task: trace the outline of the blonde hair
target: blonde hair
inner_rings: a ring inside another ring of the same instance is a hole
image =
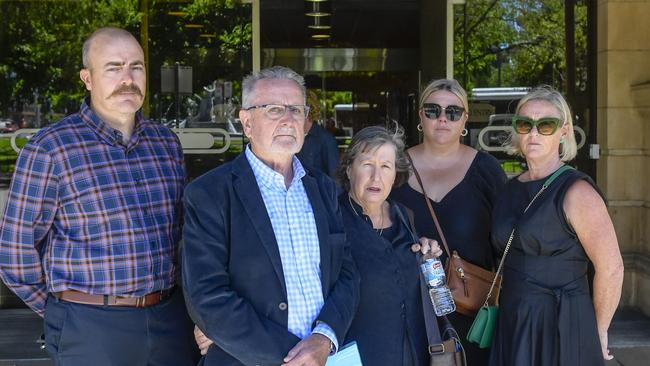
[[[524,105],[531,101],[543,101],[552,105],[560,113],[561,123],[560,127],[567,125],[567,133],[564,139],[564,143],[561,143],[559,149],[560,161],[567,162],[574,159],[577,154],[577,144],[573,127],[573,122],[571,109],[565,99],[559,91],[548,85],[541,85],[536,87],[526,94],[519,102],[516,109],[515,114],[519,114]],[[519,146],[519,136],[513,129],[508,140],[504,144],[509,154],[525,157]]]
[[[467,93],[460,85],[457,80],[451,79],[438,79],[430,82],[425,88],[422,92],[420,97],[419,108],[423,108],[423,105],[428,97],[433,93],[440,90],[444,90],[450,92],[460,99],[467,114],[469,111],[468,98]]]

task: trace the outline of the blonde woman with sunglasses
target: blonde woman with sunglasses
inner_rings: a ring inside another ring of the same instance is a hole
[[[529,170],[509,181],[495,206],[493,221],[493,240],[497,252],[505,254],[499,315],[492,351],[490,365],[521,365],[540,366],[563,365],[604,365],[604,360],[612,359],[608,349],[607,330],[620,298],[623,278],[623,264],[613,226],[604,201],[595,184],[588,176],[574,169],[564,171],[544,189],[546,180],[576,156],[576,145],[570,109],[562,95],[550,87],[544,86],[533,89],[519,103],[512,121],[513,129],[509,145],[510,151],[525,157]],[[594,264],[593,294],[590,294],[587,272],[589,262]]]
[[[437,216],[451,251],[457,251],[462,258],[486,269],[492,269],[494,264],[490,241],[491,213],[497,195],[505,183],[506,176],[495,158],[484,152],[480,152],[460,142],[461,136],[467,135],[468,105],[467,94],[456,80],[439,79],[430,83],[421,94],[419,109],[420,123],[417,128],[421,133],[422,143],[407,150],[413,161],[413,166],[419,174],[423,184],[419,184],[414,174],[409,177],[408,183],[393,190],[391,197],[411,209],[415,214],[415,229],[423,236],[441,241],[435,226],[425,200],[429,200]],[[466,343],[467,364],[474,366],[486,365],[489,359],[489,350],[482,350],[472,344]],[[473,321],[472,317],[454,313],[448,317],[460,335],[464,339]]]

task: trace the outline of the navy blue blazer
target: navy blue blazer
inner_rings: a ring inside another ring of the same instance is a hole
[[[347,235],[352,243],[351,252],[361,277],[360,300],[357,312],[346,337],[346,343],[356,340],[363,364],[373,366],[402,366],[405,343],[404,336],[408,333],[411,348],[410,353],[414,358],[415,366],[429,365],[429,355],[427,349],[427,338],[420,286],[420,270],[416,255],[410,250],[411,244],[417,241],[417,236],[411,229],[406,208],[398,203],[389,200],[392,224],[392,229],[414,239],[406,242],[393,243],[378,235],[364,216],[358,216],[364,211],[361,207],[349,199],[347,193],[342,193],[339,199]],[[426,310],[433,312],[430,303]]]
[[[201,362],[205,365],[280,365],[286,354],[301,340],[287,330],[288,315],[286,290],[281,259],[270,220],[253,172],[243,152],[237,158],[210,171],[189,184],[184,194],[185,214],[182,253],[182,282],[189,314],[201,330],[215,343]],[[355,313],[358,302],[359,279],[344,232],[334,181],[322,173],[308,170],[302,181],[313,208],[320,245],[321,281],[325,302],[316,320],[324,322],[333,329],[341,346]]]

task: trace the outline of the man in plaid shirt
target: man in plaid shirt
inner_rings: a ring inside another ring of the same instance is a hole
[[[139,112],[144,100],[146,77],[143,51],[135,38],[123,29],[103,28],[94,32],[84,43],[81,78],[90,94],[78,112],[41,131],[29,140],[18,157],[6,207],[0,226],[0,277],[26,304],[44,318],[46,348],[57,365],[191,365],[195,363],[195,347],[191,336],[192,324],[186,312],[181,290],[174,290],[177,274],[177,250],[180,237],[181,204],[185,175],[181,145],[175,134],[165,127],[142,118]]]

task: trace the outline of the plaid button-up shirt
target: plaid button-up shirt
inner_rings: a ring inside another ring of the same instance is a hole
[[[127,144],[123,143],[121,133],[107,125],[90,109],[88,99],[80,111],[41,131],[29,140],[19,155],[0,227],[0,278],[31,308],[42,315],[47,293],[72,289],[93,294],[139,296],[173,286],[175,282],[177,258],[177,244],[180,238],[181,202],[185,180],[185,171],[181,147],[178,138],[168,128],[146,120],[137,114],[133,134]]]

